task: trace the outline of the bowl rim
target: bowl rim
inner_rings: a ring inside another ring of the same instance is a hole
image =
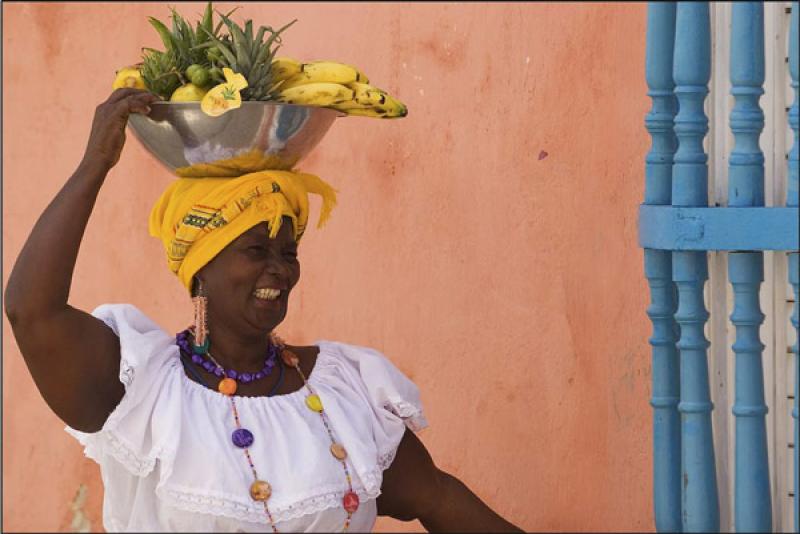
[[[316,110],[322,110],[326,112],[331,112],[335,113],[337,117],[344,117],[349,116],[344,112],[336,109],[318,106],[313,106],[296,104],[292,104],[276,101],[241,101],[242,107],[246,106],[250,107],[259,105],[268,106],[283,106]],[[199,101],[187,102],[155,101],[147,105],[152,106],[160,106],[165,105],[181,107],[199,108],[201,104]]]

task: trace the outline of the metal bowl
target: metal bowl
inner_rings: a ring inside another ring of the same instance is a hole
[[[218,117],[211,117],[201,110],[199,102],[154,102],[149,115],[130,114],[128,124],[134,135],[165,167],[178,176],[191,177],[233,177],[250,172],[268,169],[288,170],[310,153],[327,132],[336,118],[345,114],[332,109],[268,102],[243,102],[240,108],[229,111]]]

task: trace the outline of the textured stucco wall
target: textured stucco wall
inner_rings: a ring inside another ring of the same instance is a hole
[[[294,343],[331,339],[372,346],[384,352],[420,386],[431,427],[420,435],[439,465],[459,477],[500,513],[528,530],[647,530],[652,529],[647,291],[636,236],[636,214],[643,192],[643,159],[649,142],[642,121],[649,106],[644,79],[645,4],[385,4],[246,4],[234,16],[276,25],[300,19],[285,35],[283,54],[306,59],[329,58],[358,64],[375,82],[408,103],[410,116],[396,122],[351,118],[340,120],[301,169],[320,174],[340,190],[340,204],[327,228],[307,231],[300,254],[304,272],[282,334]],[[137,61],[140,46],[161,46],[145,16],[168,17],[167,4],[18,4],[4,5],[3,283],[36,218],[78,163],[86,143],[94,107],[108,95],[115,68]],[[147,212],[170,177],[130,135],[128,146],[101,193],[78,260],[71,302],[88,310],[103,302],[133,302],[172,333],[189,323],[190,309],[180,285],[166,269],[160,243],[146,235]],[[4,317],[3,526],[6,530],[69,530],[76,495],[94,529],[100,529],[101,484],[97,467],[85,458],[37,393]],[[380,519],[377,530],[421,529],[420,525]],[[204,3],[179,4],[183,15],[199,15]]]

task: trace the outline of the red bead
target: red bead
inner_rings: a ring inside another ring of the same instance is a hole
[[[343,500],[343,504],[344,508],[347,512],[352,514],[358,509],[359,505],[359,499],[356,493],[351,491],[344,495]]]

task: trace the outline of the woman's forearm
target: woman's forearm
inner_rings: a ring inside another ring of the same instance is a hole
[[[522,530],[505,520],[493,511],[462,482],[448,473],[441,471],[439,487],[441,495],[441,500],[437,505],[432,507],[430,516],[420,518],[420,522],[430,532],[523,532]]]
[[[142,89],[122,88],[115,91],[96,109],[86,151],[78,168],[39,218],[24,246],[11,273],[5,295],[5,310],[12,324],[21,319],[45,317],[66,309],[75,264],[81,240],[98,194],[108,172],[118,161],[125,142],[125,130],[130,112],[149,113],[149,104],[160,98]]]
[[[100,164],[84,160],[39,218],[25,243],[12,271],[6,288],[5,307],[11,320],[33,314],[39,316],[63,309],[67,304],[73,272],[81,241],[99,191],[108,171]]]

